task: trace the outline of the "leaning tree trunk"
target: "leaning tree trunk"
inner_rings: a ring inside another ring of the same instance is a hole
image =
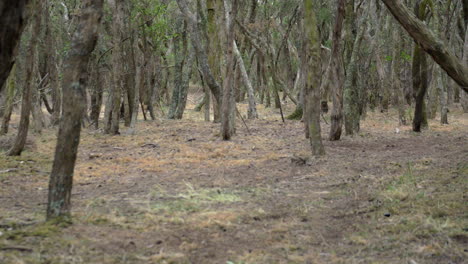
[[[386,4],[388,9],[414,40],[414,41],[420,45],[422,49],[430,55],[434,60],[438,64],[443,68],[452,79],[460,85],[465,92],[468,92],[468,67],[461,62],[448,48],[448,46],[443,41],[436,37],[434,33],[421,21],[404,6],[401,0],[380,0]]]
[[[207,48],[203,45],[202,36],[202,32],[198,23],[197,18],[189,9],[188,5],[186,0],[177,0],[177,3],[184,16],[184,18],[189,26],[192,43],[195,50],[199,65],[205,81],[212,93],[216,103],[214,107],[221,107],[221,100],[222,95],[221,88],[213,74],[213,70],[210,66],[208,61]]]
[[[63,114],[60,123],[54,161],[49,184],[49,188],[47,212],[47,219],[51,219],[59,217],[66,217],[70,215],[71,205],[71,195],[73,180],[73,175],[80,138],[81,122],[86,105],[85,101],[87,83],[86,82],[88,78],[84,77],[87,73],[87,68],[90,56],[95,47],[98,37],[98,27],[101,19],[102,13],[103,0],[83,0],[83,5],[77,29],[72,39],[70,52],[64,64],[63,91]]]
[[[239,50],[235,41],[234,42],[233,47],[241,75],[244,85],[247,90],[248,96],[248,119],[254,119],[258,118],[255,99],[254,91],[250,80],[241,54]]]
[[[320,65],[321,60],[320,51],[320,40],[317,25],[317,21],[315,13],[313,0],[304,0],[304,10],[305,28],[303,44],[307,47],[307,52],[305,56],[308,66],[306,71],[307,77],[305,92],[305,113],[304,118],[308,120],[305,123],[307,127],[313,156],[320,156],[325,154],[321,136],[320,113],[321,109],[320,102],[320,78],[321,74]]]
[[[31,30],[31,37],[29,43],[29,48],[27,53],[26,70],[26,76],[23,89],[21,111],[21,115],[20,122],[17,135],[14,143],[11,149],[7,153],[8,156],[19,156],[24,149],[28,133],[30,122],[30,118],[32,103],[32,95],[34,83],[34,79],[33,75],[34,71],[34,67],[36,56],[36,48],[41,27],[41,12],[34,12],[33,22],[30,28]],[[40,6],[41,2],[37,0],[35,4],[38,10],[41,10]]]
[[[332,92],[333,106],[331,114],[331,125],[329,134],[329,138],[332,142],[340,139],[342,134],[343,114],[343,85],[344,73],[342,56],[341,51],[342,33],[343,23],[345,15],[344,8],[346,0],[337,0],[337,8],[335,24],[333,34],[333,41],[331,65],[333,73],[329,76],[332,78],[335,78],[335,82],[333,86]]]
[[[15,62],[15,59],[23,30],[27,22],[26,19],[27,5],[31,0],[4,0],[0,2],[0,74],[0,92],[1,92]]]

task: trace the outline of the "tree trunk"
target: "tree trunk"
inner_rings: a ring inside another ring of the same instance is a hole
[[[226,55],[227,59],[226,68],[226,74],[223,86],[224,87],[223,96],[221,116],[221,134],[223,140],[230,140],[235,132],[235,113],[234,113],[236,105],[235,106],[234,89],[235,65],[236,63],[234,53],[234,45],[235,35],[234,28],[238,2],[237,0],[233,0],[231,10],[227,10],[227,5],[225,2],[225,7],[227,30],[227,40]]]
[[[4,0],[0,2],[0,78],[0,92],[1,92],[13,66],[14,65],[22,33],[24,28],[27,23],[27,19],[26,15],[27,11],[27,5],[31,0]]]
[[[186,0],[177,0],[178,5],[184,16],[184,18],[189,26],[190,30],[190,35],[196,54],[204,79],[211,91],[213,95],[215,103],[216,103],[215,108],[221,106],[221,88],[213,74],[214,73],[209,64],[208,61],[207,49],[205,47],[202,42],[202,33],[196,17],[189,9]],[[215,109],[215,113],[219,110]]]
[[[87,84],[86,81],[87,68],[90,56],[95,47],[98,37],[98,28],[102,14],[102,10],[103,0],[83,0],[83,6],[77,29],[72,40],[70,52],[64,66],[63,89],[64,97],[63,112],[63,116],[60,122],[54,161],[49,184],[49,190],[47,212],[47,220],[59,217],[66,217],[70,215],[71,205],[71,195],[73,180],[73,175],[80,138],[81,124],[82,117],[85,110],[85,93]]]
[[[468,25],[466,25],[465,28],[465,34],[463,50],[463,55],[462,60],[463,58],[463,64],[466,66],[468,66]],[[464,113],[468,113],[468,92],[464,92],[466,93],[462,93],[460,97],[462,106]],[[466,2],[468,1],[464,1],[464,3]]]
[[[31,30],[31,37],[29,42],[27,54],[26,69],[26,75],[23,90],[22,96],[21,115],[20,122],[17,135],[14,143],[11,149],[7,153],[8,156],[17,156],[21,155],[25,145],[28,133],[30,122],[30,117],[32,105],[32,95],[34,83],[34,79],[33,75],[34,71],[34,66],[36,59],[36,48],[40,31],[41,25],[41,12],[34,12],[33,22],[30,28]],[[40,9],[41,1],[34,1],[34,8]]]
[[[218,78],[218,82],[221,75],[220,55],[221,51],[220,42],[218,34],[219,29],[218,26],[218,18],[222,12],[221,10],[222,6],[222,0],[206,0],[207,10],[207,28],[208,44],[208,48],[211,52],[208,53],[208,63],[212,72],[214,78]],[[220,122],[221,120],[220,105],[217,105],[217,100],[215,99],[213,103],[214,122]],[[203,80],[207,83],[206,79]]]
[[[343,112],[343,84],[344,68],[341,52],[342,33],[343,23],[345,15],[344,8],[346,0],[337,0],[337,8],[335,24],[333,34],[333,41],[331,65],[332,69],[332,74],[328,77],[335,78],[335,82],[333,86],[332,92],[333,106],[331,114],[331,125],[329,134],[329,138],[332,142],[340,139],[342,134]]]
[[[13,102],[14,100],[16,88],[16,67],[17,69],[16,63],[15,63],[7,80],[6,84],[7,86],[6,91],[5,102],[4,106],[5,108],[3,112],[1,124],[0,129],[0,135],[6,135],[8,132],[9,128],[9,124],[14,104]]]
[[[182,21],[177,21],[177,27],[179,31],[173,41],[173,47],[175,64],[174,71],[174,88],[172,94],[171,103],[170,108],[168,114],[168,119],[176,119],[176,111],[180,103],[181,93],[183,89],[183,75],[186,62],[186,59],[188,52],[187,32],[186,30],[187,24]]]
[[[429,85],[429,66],[427,61],[427,57],[419,45],[415,42],[413,57],[412,73],[413,77],[413,90],[415,101],[415,107],[413,123],[413,131],[417,132],[421,132],[421,128],[427,127],[428,125],[426,108],[425,99],[426,95]],[[423,21],[427,20],[426,19],[426,12],[427,4],[419,2],[416,5],[415,10],[417,17]]]
[[[252,85],[245,67],[244,61],[235,41],[234,41],[233,45],[234,51],[237,61],[243,82],[248,94],[248,119],[254,119],[258,118],[255,99],[254,91]]]
[[[361,44],[366,30],[366,23],[362,23],[359,28],[359,32],[358,32],[354,42],[349,48],[352,49],[347,70],[347,74],[345,83],[344,88],[344,95],[345,133],[348,135],[353,135],[359,132],[360,128],[360,88],[358,85],[358,61],[357,63],[359,49],[361,48]],[[364,16],[363,20],[366,18]]]
[[[395,94],[397,107],[398,109],[399,125],[406,126],[407,124],[405,106],[405,102],[404,97],[403,88],[401,84],[401,76],[400,72],[402,67],[402,58],[400,54],[404,51],[404,43],[400,36],[400,31],[396,25],[393,29],[393,41],[398,44],[397,48],[394,48],[392,59],[392,73],[393,87]]]
[[[188,96],[190,81],[192,74],[193,66],[195,58],[195,52],[189,50],[188,52],[187,61],[186,65],[185,65],[182,77],[182,88],[179,94],[179,103],[176,110],[175,114],[175,118],[178,119],[182,119],[186,107]]]
[[[92,87],[91,94],[91,111],[90,116],[91,122],[96,130],[99,128],[99,120],[102,106],[103,94],[103,86],[105,85],[103,81],[103,76],[101,76],[101,74],[98,63],[97,65],[97,62],[93,69],[91,80]]]
[[[106,126],[104,131],[106,134],[119,135],[119,128],[120,120],[122,91],[124,87],[124,83],[123,54],[123,18],[124,13],[123,8],[123,0],[115,0],[113,8],[114,15],[114,19],[112,28],[114,49],[112,55],[112,62],[113,80],[108,100],[111,100],[110,107],[110,122]]]
[[[468,92],[468,67],[458,60],[454,54],[449,50],[447,45],[441,40],[435,36],[433,32],[421,21],[414,15],[402,4],[401,0],[380,0],[386,4],[388,9],[414,40],[417,44],[434,59],[434,61],[442,67],[452,79],[460,85],[465,92]]]
[[[305,123],[307,127],[313,156],[321,156],[325,154],[321,136],[320,113],[321,109],[320,102],[320,79],[321,73],[320,66],[321,59],[320,52],[320,40],[317,25],[317,21],[315,13],[313,0],[304,0],[304,14],[305,24],[308,27],[304,27],[305,31],[303,34],[303,43],[307,48],[308,53],[304,56],[307,61],[308,66],[306,71],[307,77],[305,92],[305,114],[303,118],[307,120]]]

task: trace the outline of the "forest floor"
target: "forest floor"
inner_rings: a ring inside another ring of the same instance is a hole
[[[259,106],[260,120],[247,121],[251,135],[239,119],[237,134],[229,143],[219,139],[219,124],[202,122],[203,113],[194,112],[191,103],[183,121],[160,120],[139,122],[136,135],[127,134],[124,127],[120,136],[110,136],[88,129],[83,130],[72,194],[73,224],[59,226],[44,222],[48,181],[55,144],[55,130],[46,130],[40,135],[31,135],[26,150],[21,157],[5,157],[3,153],[16,131],[0,139],[0,263],[220,263],[224,264],[285,263],[465,263],[468,256],[468,116],[457,109],[451,109],[449,126],[441,126],[437,120],[431,120],[429,129],[419,134],[411,132],[410,126],[398,127],[396,113],[369,112],[359,135],[334,142],[324,140],[327,156],[318,159],[310,158],[309,142],[303,137],[303,124],[298,121],[281,122],[278,110]],[[330,127],[323,122],[323,137]],[[240,104],[240,111],[244,113],[247,105]],[[288,104],[288,112],[294,107]]]

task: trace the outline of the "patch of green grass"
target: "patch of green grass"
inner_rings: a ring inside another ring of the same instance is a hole
[[[187,184],[187,189],[186,191],[175,196],[164,195],[164,192],[159,194],[163,194],[162,199],[159,201],[150,205],[153,210],[164,211],[169,213],[174,212],[186,213],[197,212],[216,204],[223,204],[234,203],[242,200],[238,193],[230,190],[220,189],[195,189],[191,184]]]
[[[69,226],[71,222],[66,219],[60,219],[58,220],[45,222],[29,226],[23,227],[19,227],[13,224],[12,223],[11,230],[6,232],[3,237],[8,240],[21,240],[27,237],[41,237],[43,238],[52,236],[58,233],[60,229]]]
[[[463,164],[451,171],[439,169],[414,170],[409,163],[406,172],[399,177],[382,186],[376,193],[376,200],[379,204],[372,213],[368,214],[368,221],[364,224],[360,224],[356,226],[360,231],[349,236],[348,239],[351,243],[362,247],[362,257],[370,257],[369,252],[381,252],[388,257],[397,258],[403,261],[414,260],[418,263],[437,263],[429,261],[432,256],[437,256],[457,263],[467,255],[464,251],[464,245],[462,241],[466,241],[468,234],[466,227],[468,223],[468,214],[466,210],[466,201],[463,197],[466,193],[467,186],[468,164]],[[391,256],[391,252],[399,252],[399,255]]]

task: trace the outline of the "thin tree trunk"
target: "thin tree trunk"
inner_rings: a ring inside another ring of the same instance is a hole
[[[14,104],[13,102],[14,100],[16,88],[16,67],[17,69],[16,62],[10,73],[10,75],[6,83],[7,86],[6,91],[6,95],[3,114],[2,118],[2,122],[0,128],[0,135],[6,135],[8,132],[9,128],[9,124]]]
[[[402,59],[400,54],[404,51],[404,43],[401,38],[399,30],[396,25],[393,29],[393,41],[398,44],[397,48],[394,48],[392,59],[392,71],[393,89],[395,93],[397,107],[398,109],[399,125],[403,126],[407,125],[404,97],[403,90],[401,83],[401,76],[400,71],[402,67],[402,62],[401,64]]]
[[[343,21],[345,16],[344,8],[346,0],[337,0],[337,7],[336,18],[333,34],[332,61],[332,73],[329,77],[335,78],[335,82],[333,86],[332,92],[333,106],[331,114],[331,125],[329,134],[329,138],[332,142],[340,139],[342,134],[343,114],[343,85],[344,67],[341,53],[341,49]]]
[[[306,100],[305,107],[305,119],[308,119],[305,123],[309,132],[309,138],[313,156],[320,156],[325,154],[321,136],[320,113],[320,75],[321,77],[320,64],[321,59],[320,52],[320,40],[317,25],[317,21],[315,13],[313,0],[304,0],[304,11],[305,25],[304,40],[303,45],[307,45],[307,55],[304,57],[308,59],[307,81],[304,95]]]
[[[413,123],[413,131],[417,132],[421,132],[421,128],[424,128],[428,126],[426,104],[425,99],[429,85],[429,66],[427,60],[427,56],[419,45],[415,42],[413,57],[412,73],[413,75],[413,90],[415,101],[415,107]],[[426,8],[428,7],[426,3],[418,2],[415,8],[415,12],[418,18],[425,22],[426,19]]]
[[[463,64],[466,66],[468,66],[468,25],[466,25],[465,28],[465,34],[463,50]],[[464,113],[468,113],[468,92],[464,92],[466,93],[462,93],[460,97],[462,106]],[[468,17],[468,14],[466,14],[466,17]],[[468,1],[464,1],[464,3],[466,2]]]
[[[254,91],[252,85],[245,67],[244,61],[235,41],[234,40],[233,46],[235,55],[237,59],[237,61],[241,75],[243,81],[248,94],[248,119],[254,119],[258,118],[255,99]]]
[[[179,94],[179,103],[176,110],[175,114],[175,118],[178,119],[182,119],[186,107],[188,96],[190,81],[192,75],[193,65],[195,58],[195,52],[193,51],[188,51],[187,62],[185,66],[185,70],[183,71],[182,80],[182,88]]]
[[[83,5],[78,27],[71,44],[71,49],[65,62],[64,69],[63,90],[64,94],[63,117],[60,122],[54,161],[49,184],[49,190],[47,210],[47,220],[59,217],[69,217],[71,209],[71,195],[73,180],[73,175],[80,138],[81,126],[81,122],[85,108],[86,80],[89,78],[82,78],[82,76],[87,74],[87,68],[91,52],[94,50],[98,37],[98,28],[102,14],[102,10],[103,0],[83,0]]]
[[[123,65],[123,46],[122,42],[123,38],[122,32],[123,28],[123,0],[115,0],[113,8],[115,17],[113,23],[112,32],[113,30],[113,41],[114,47],[112,55],[113,81],[111,86],[110,97],[112,103],[108,105],[112,106],[111,107],[110,124],[106,124],[105,134],[107,133],[114,135],[120,134],[119,131],[121,108],[122,91],[124,87]]]
[[[225,3],[225,7],[227,30],[227,50],[226,54],[227,58],[226,74],[225,79],[223,85],[224,89],[223,94],[221,117],[221,134],[223,140],[230,140],[235,132],[235,112],[234,89],[233,85],[234,83],[235,65],[236,63],[234,53],[234,45],[235,35],[234,28],[238,2],[237,0],[233,0],[232,5],[232,9],[228,11],[226,2]]]
[[[359,132],[360,128],[360,88],[358,85],[358,61],[357,63],[359,49],[361,48],[361,44],[366,30],[366,23],[361,23],[360,27],[354,42],[350,47],[348,47],[352,49],[349,60],[346,79],[344,87],[344,95],[345,133],[348,135],[353,135]],[[362,18],[364,21],[365,17]]]
[[[216,103],[215,108],[221,106],[221,88],[217,81],[209,64],[208,59],[207,51],[204,46],[202,42],[202,33],[196,17],[193,13],[190,12],[187,4],[186,0],[177,0],[178,5],[184,16],[184,18],[189,26],[190,30],[190,36],[195,50],[199,65],[204,77],[204,79],[211,91],[213,95],[215,103]],[[215,113],[219,110],[215,109]]]
[[[19,156],[24,149],[28,133],[30,122],[30,118],[32,103],[32,95],[34,83],[34,79],[33,75],[36,56],[36,48],[38,40],[40,30],[41,26],[41,12],[34,12],[33,22],[30,28],[31,30],[31,36],[30,40],[27,54],[26,71],[26,76],[24,84],[22,96],[21,115],[20,122],[17,135],[14,143],[11,149],[7,153],[8,156]],[[40,6],[42,2],[35,0],[35,7],[37,10],[41,10]]]

